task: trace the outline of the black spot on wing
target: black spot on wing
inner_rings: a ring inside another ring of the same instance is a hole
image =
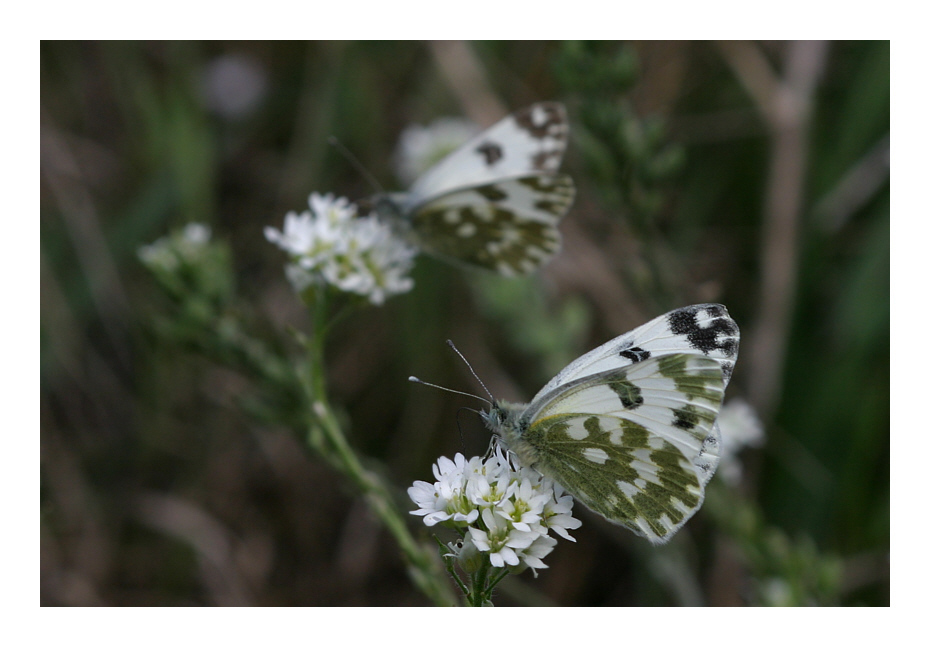
[[[721,367],[724,380],[725,384],[729,382],[731,378],[734,368],[734,362],[721,362]]]
[[[738,329],[735,323],[730,318],[726,316],[721,306],[711,306],[705,307],[689,306],[669,313],[668,318],[669,327],[674,334],[686,336],[691,347],[707,354],[714,350],[718,350],[728,357],[734,356],[738,349],[738,341],[736,337]],[[697,316],[699,311],[707,311],[715,317],[707,322],[704,326],[698,323]]]
[[[642,361],[651,357],[651,353],[647,350],[646,350],[637,346],[623,350],[618,353],[619,356],[627,359],[634,363]]]
[[[536,139],[552,138],[559,139],[566,139],[566,130],[565,126],[566,118],[564,110],[560,104],[552,103],[540,103],[515,112],[513,116],[518,126],[523,129],[532,137]]]
[[[499,144],[489,141],[485,141],[475,149],[476,152],[484,157],[485,164],[488,166],[492,166],[497,162],[503,158],[503,149]]]

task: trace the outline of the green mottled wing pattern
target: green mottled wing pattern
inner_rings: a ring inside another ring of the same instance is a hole
[[[655,543],[666,543],[701,506],[705,488],[719,461],[719,433],[716,422],[738,349],[738,329],[721,305],[701,305],[675,310],[594,350],[561,371],[526,408],[497,403],[485,419],[521,461],[560,483],[568,493],[613,523],[619,524]]]
[[[502,181],[495,184],[465,189],[448,194],[427,203],[414,212],[411,221],[411,231],[416,243],[430,253],[498,272],[506,276],[530,273],[559,251],[561,238],[556,226],[571,206],[575,191],[571,178],[566,175],[533,175]]]
[[[698,355],[675,354],[644,361],[629,367],[568,384],[550,396],[514,444],[518,456],[530,447],[536,469],[561,483],[566,490],[594,511],[655,543],[665,542],[697,511],[703,500],[704,484],[716,465],[717,453],[714,424],[722,402],[724,389],[721,370],[718,363]]]

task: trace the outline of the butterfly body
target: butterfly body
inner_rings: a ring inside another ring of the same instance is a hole
[[[496,401],[483,416],[486,424],[522,462],[560,483],[568,493],[611,522],[622,525],[654,543],[665,543],[702,505],[705,487],[718,463],[720,436],[716,421],[738,351],[739,331],[722,305],[694,305],[670,312],[589,352],[573,362],[551,380],[528,405],[514,405]]]
[[[532,272],[558,251],[562,239],[555,225],[572,205],[575,191],[571,177],[557,172],[567,143],[568,125],[564,107],[559,103],[545,102],[531,105],[510,115],[453,152],[417,179],[406,193],[381,194],[373,198],[374,210],[401,235],[425,251],[452,261],[495,271],[504,275],[520,275]]]

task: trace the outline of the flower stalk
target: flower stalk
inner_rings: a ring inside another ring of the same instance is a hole
[[[331,285],[318,282],[300,294],[313,314],[313,327],[308,336],[294,331],[294,336],[303,347],[306,359],[295,361],[283,356],[249,334],[233,300],[229,250],[223,243],[210,241],[210,232],[206,227],[188,227],[182,232],[168,236],[140,250],[140,258],[169,296],[174,306],[173,315],[160,322],[160,331],[177,344],[193,349],[220,364],[226,365],[250,377],[260,392],[258,401],[243,400],[253,414],[270,423],[280,423],[304,429],[307,447],[356,486],[377,518],[394,538],[407,562],[409,576],[418,589],[436,605],[456,605],[458,601],[433,550],[414,538],[396,501],[395,489],[372,469],[365,466],[366,460],[355,451],[346,438],[340,419],[328,398],[324,358],[326,335],[333,322],[328,306],[333,290]],[[396,280],[392,285],[404,287],[406,282]]]
[[[315,323],[311,337],[303,337],[307,359],[308,375],[303,381],[306,400],[311,403],[306,421],[308,445],[332,467],[348,478],[359,490],[375,515],[394,538],[408,563],[409,575],[416,586],[437,605],[456,605],[456,601],[431,551],[413,537],[409,530],[405,519],[394,500],[392,489],[376,472],[365,467],[362,460],[348,442],[339,419],[328,401],[324,359],[325,333],[329,326],[323,323],[326,319],[326,294],[319,289],[314,300]]]

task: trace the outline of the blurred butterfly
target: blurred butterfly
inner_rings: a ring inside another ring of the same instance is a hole
[[[506,447],[517,455],[522,465],[529,466],[559,483],[570,495],[611,522],[623,526],[654,543],[666,543],[702,505],[706,485],[717,468],[721,437],[716,421],[738,353],[739,329],[722,304],[702,304],[676,309],[590,351],[564,368],[527,404],[511,404],[493,399],[490,410],[481,413],[486,424]]]
[[[426,252],[446,259],[491,270],[507,276],[529,274],[559,251],[561,238],[556,225],[571,207],[575,192],[571,177],[557,173],[569,138],[565,106],[551,101],[531,105],[508,116],[447,156],[417,179],[406,193],[379,194],[372,198],[373,207],[380,217],[389,222],[400,235]]]

